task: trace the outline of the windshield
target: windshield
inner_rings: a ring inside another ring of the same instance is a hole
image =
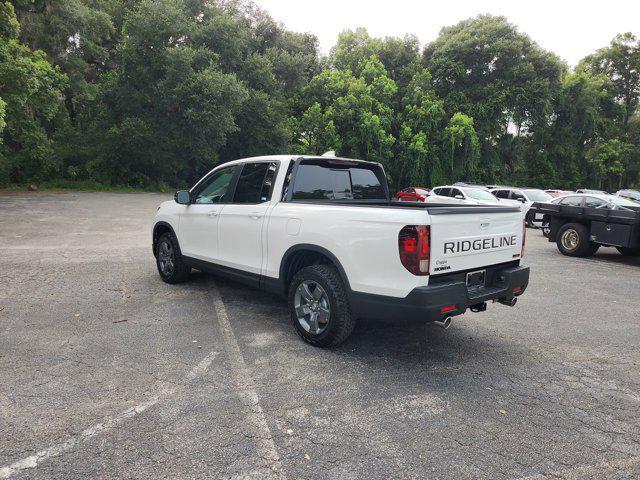
[[[636,207],[640,206],[640,202],[637,202],[630,199],[628,199],[621,197],[615,196],[613,196],[606,199],[615,205],[626,207]]]
[[[492,194],[484,190],[479,189],[475,188],[466,188],[462,190],[467,194],[467,196],[473,199],[479,200],[496,202],[497,200]]]
[[[415,192],[418,194],[423,195],[425,195],[429,193],[427,190],[418,188],[415,188]]]
[[[547,193],[541,190],[524,190],[525,193],[529,199],[530,200],[536,202],[542,202],[551,200],[553,197]]]

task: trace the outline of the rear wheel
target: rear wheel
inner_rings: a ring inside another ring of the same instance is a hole
[[[587,257],[592,255],[598,250],[600,245],[589,240],[589,229],[584,225],[576,223],[567,223],[560,228],[558,232],[556,241],[559,251],[566,256],[579,257]]]
[[[355,325],[355,320],[352,315],[345,288],[336,268],[329,265],[313,265],[302,269],[295,274],[289,287],[288,302],[291,317],[297,332],[304,341],[317,347],[327,347],[336,345],[344,341],[352,332]]]
[[[175,236],[172,232],[166,232],[159,237],[156,247],[156,258],[157,268],[162,280],[167,283],[173,284],[183,282],[188,278],[191,268],[186,266],[183,261],[178,242]]]
[[[530,211],[526,214],[525,218],[526,226],[529,228],[535,228],[534,221],[535,216],[535,212],[531,211]]]
[[[615,248],[623,255],[626,256],[640,256],[640,248],[639,248],[618,247]]]

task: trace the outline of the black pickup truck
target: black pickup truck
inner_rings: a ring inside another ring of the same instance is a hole
[[[548,240],[556,243],[560,252],[564,255],[578,257],[587,257],[593,255],[601,246],[614,247],[622,254],[628,256],[640,256],[640,205],[630,201],[622,206],[618,199],[593,198],[601,202],[589,201],[587,196],[582,197],[576,196],[569,197],[574,201],[551,203],[533,203],[531,210],[543,216],[543,228],[548,229]]]

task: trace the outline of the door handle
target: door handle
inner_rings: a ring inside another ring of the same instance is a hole
[[[248,216],[252,219],[258,219],[262,217],[262,214],[256,213],[252,213]]]
[[[211,211],[206,214],[210,217],[217,217],[219,213],[218,211],[214,210],[215,211]]]

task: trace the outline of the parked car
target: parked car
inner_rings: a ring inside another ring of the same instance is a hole
[[[453,186],[470,187],[477,188],[488,191],[490,190],[487,186],[465,182],[457,182],[453,184]]]
[[[491,190],[491,193],[498,198],[504,200],[510,200],[522,203],[522,209],[525,214],[525,221],[528,227],[532,228],[542,226],[542,216],[537,217],[535,213],[530,210],[534,202],[547,202],[553,199],[551,195],[541,189],[527,188],[501,187]]]
[[[430,197],[426,201],[429,203],[455,203],[473,205],[491,204],[495,205],[501,203],[486,188],[471,186],[451,185],[453,186],[439,186],[432,189]]]
[[[396,193],[396,199],[399,201],[424,202],[430,194],[430,190],[428,188],[420,187],[408,187],[401,190]]]
[[[543,223],[547,229],[547,235],[550,242],[556,242],[559,251],[566,256],[585,257],[593,255],[601,246],[614,247],[624,256],[640,256],[640,204],[620,196],[597,194],[574,194],[556,199],[551,202],[535,203],[531,210],[543,216]]]
[[[577,189],[575,193],[590,194],[605,195],[609,195],[609,193],[605,191],[601,190],[589,189],[584,188],[580,189]]]
[[[486,310],[491,299],[512,307],[527,288],[530,268],[519,264],[524,251],[525,233],[522,211],[510,205],[435,205],[391,201],[383,167],[379,163],[325,156],[280,155],[242,159],[219,165],[190,189],[177,192],[173,200],[162,203],[156,212],[152,236],[152,245],[160,278],[170,284],[186,281],[192,268],[219,274],[287,298],[289,315],[296,331],[303,340],[318,347],[336,345],[349,337],[359,317],[432,322],[447,328],[453,316]]]
[[[629,199],[638,202],[640,202],[640,191],[638,190],[626,189],[622,190],[619,190],[616,194],[617,196]]]
[[[555,198],[566,195],[574,193],[575,192],[569,191],[552,189],[548,189],[544,191]]]

